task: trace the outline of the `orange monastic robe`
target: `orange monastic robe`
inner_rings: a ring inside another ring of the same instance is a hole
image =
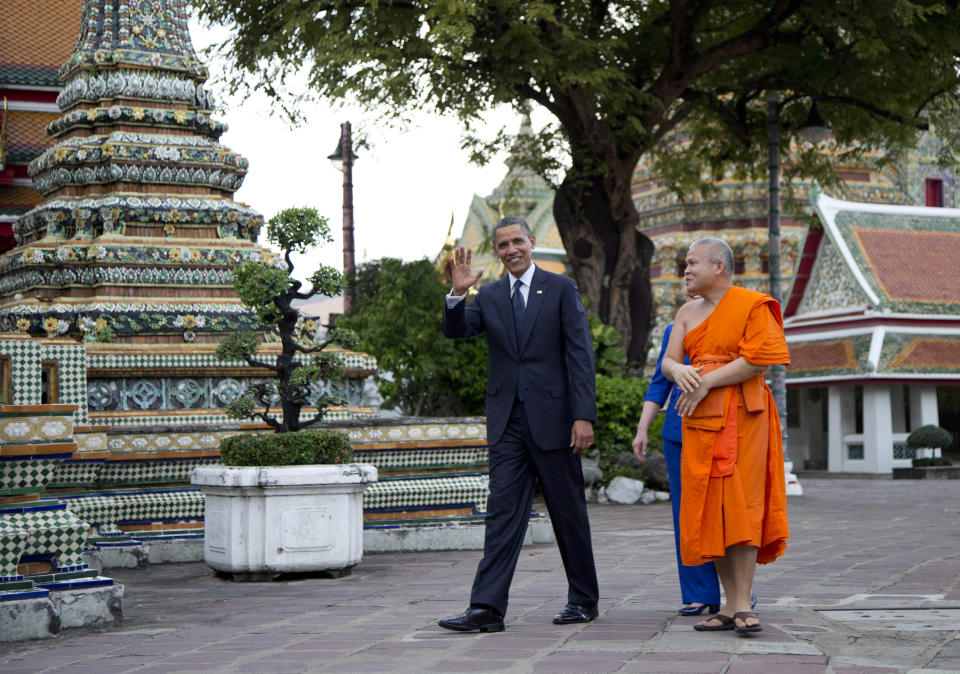
[[[728,545],[758,546],[758,563],[770,563],[785,552],[788,531],[781,429],[774,399],[761,374],[741,383],[711,390],[693,413],[683,419],[681,474],[680,548],[683,565],[698,565],[724,556]],[[767,294],[731,286],[708,318],[684,336],[684,349],[694,366],[703,366],[706,373],[740,357],[755,365],[789,364],[789,354],[783,332],[779,304]]]

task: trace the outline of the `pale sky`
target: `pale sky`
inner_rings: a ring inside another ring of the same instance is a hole
[[[460,234],[473,194],[488,195],[506,174],[505,155],[496,158],[483,168],[469,163],[467,153],[460,149],[460,129],[457,119],[425,114],[416,116],[415,125],[402,132],[378,126],[376,117],[351,107],[340,109],[334,104],[311,105],[305,109],[307,124],[293,129],[280,114],[270,115],[271,106],[266,96],[258,96],[244,101],[229,95],[215,81],[223,65],[208,61],[211,75],[209,85],[223,110],[214,117],[230,126],[220,142],[249,159],[249,171],[235,198],[263,214],[266,220],[288,206],[312,206],[329,219],[336,240],[307,257],[305,263],[297,261],[296,277],[306,278],[319,262],[342,269],[342,174],[325,158],[336,149],[342,121],[350,121],[355,133],[365,131],[372,147],[359,150],[353,170],[355,250],[356,263],[390,256],[410,261],[426,257],[432,259],[440,251],[453,213],[455,237]],[[507,108],[491,113],[488,124],[492,135],[503,124],[514,134],[521,119]],[[198,53],[223,33],[206,30],[193,20],[190,33]]]

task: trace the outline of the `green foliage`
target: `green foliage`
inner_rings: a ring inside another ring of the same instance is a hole
[[[293,465],[334,464],[350,463],[353,459],[353,451],[348,437],[344,432],[327,430],[302,430],[294,432],[275,434],[253,434],[243,433],[225,438],[220,445],[221,460],[224,465],[239,466],[270,466]]]
[[[235,398],[229,402],[225,408],[226,415],[230,418],[238,420],[242,420],[251,418],[255,415],[256,403],[255,399],[250,395],[243,395]]]
[[[116,333],[113,328],[108,325],[104,325],[95,331],[95,337],[96,341],[104,343],[112,343],[116,337]]]
[[[632,446],[648,382],[643,379],[631,377],[609,376],[598,374],[596,378],[597,402],[597,423],[595,429],[594,444],[599,454],[599,465],[604,474],[604,482],[608,482],[613,477],[620,474],[638,479],[630,470],[614,465],[617,453],[632,452]],[[648,434],[648,451],[662,451],[660,432],[662,424],[662,415],[658,415]]]
[[[244,262],[234,268],[234,287],[243,303],[255,312],[259,320],[266,325],[275,325],[279,320],[281,315],[274,303],[274,298],[283,295],[287,290],[290,283],[289,271],[256,262]]]
[[[334,268],[326,266],[322,266],[310,277],[309,281],[313,286],[316,293],[326,296],[331,297],[338,295],[344,290],[345,285],[345,281],[341,272]]]
[[[338,326],[328,332],[328,337],[336,344],[342,348],[348,350],[358,348],[360,344],[360,338],[356,331],[342,326]]]
[[[377,379],[385,407],[398,409],[406,415],[457,416],[484,414],[487,342],[481,337],[465,340],[447,340],[441,334],[441,313],[447,289],[438,279],[432,264],[426,260],[406,263],[398,259],[384,258],[360,265],[356,270],[354,285],[354,303],[347,315],[337,325],[355,329],[361,336],[360,348],[377,357],[379,369]]]
[[[644,236],[623,236],[638,225],[629,179],[640,160],[682,199],[710,187],[702,177],[728,170],[760,177],[766,170],[766,96],[775,92],[781,100],[781,146],[794,155],[783,162],[788,179],[810,170],[822,185],[840,185],[833,162],[807,143],[790,144],[814,99],[834,130],[838,166],[873,152],[892,161],[927,128],[935,128],[944,144],[934,151],[943,166],[955,162],[960,146],[957,55],[960,51],[960,14],[951,3],[914,0],[871,2],[728,0],[721,2],[558,2],[546,0],[358,2],[348,0],[192,0],[203,20],[225,25],[233,32],[216,50],[234,65],[226,86],[234,92],[267,92],[293,120],[304,97],[357,104],[392,122],[424,109],[455,115],[464,123],[467,149],[481,162],[491,156],[491,149],[515,144],[502,133],[491,143],[473,135],[488,110],[505,103],[523,111],[531,101],[554,118],[519,155],[520,164],[558,183],[557,227],[567,246],[580,237],[593,243],[590,254],[572,259],[581,289],[595,300],[596,314],[619,330],[632,355],[643,353],[648,316],[629,307],[653,304],[648,278],[652,243]],[[305,68],[309,92],[299,90]]]
[[[282,210],[267,222],[267,237],[269,241],[279,246],[281,250],[303,253],[310,249],[333,241],[329,226],[328,220],[320,215],[315,209],[306,207],[296,207]]]
[[[942,466],[949,466],[953,465],[952,460],[946,457],[933,457],[929,458],[916,458],[912,459],[912,466],[915,467]]]
[[[255,353],[259,343],[259,339],[256,333],[251,331],[230,334],[219,344],[216,350],[216,356],[219,360],[228,361],[244,361],[250,356]]]
[[[907,438],[906,442],[909,447],[916,448],[931,447],[943,449],[949,448],[953,443],[953,437],[949,432],[941,427],[934,425],[926,425],[918,428],[911,432]]]
[[[344,402],[327,394],[315,401],[319,412],[309,420],[300,421],[300,411],[308,402],[311,384],[321,378],[338,379],[344,376],[343,361],[335,354],[321,350],[336,342],[346,349],[354,348],[359,338],[350,330],[331,331],[324,343],[315,343],[316,326],[313,320],[304,320],[291,302],[310,298],[317,294],[329,296],[340,291],[344,283],[340,272],[330,267],[322,266],[313,273],[310,291],[301,293],[302,283],[290,276],[293,266],[290,257],[291,252],[306,252],[310,247],[332,241],[326,219],[310,208],[287,208],[271,218],[267,226],[268,240],[282,247],[285,264],[281,267],[261,262],[245,262],[234,268],[234,288],[245,306],[254,312],[261,323],[280,338],[281,350],[274,364],[256,358],[260,337],[254,332],[234,333],[221,342],[216,352],[219,359],[230,361],[245,361],[250,365],[274,371],[276,383],[255,383],[226,407],[230,418],[258,418],[280,432],[295,431],[321,421],[327,408]],[[279,395],[283,421],[275,420],[268,411]]]
[[[614,327],[604,323],[596,316],[590,316],[589,321],[595,357],[595,365],[597,373],[612,376],[618,376],[624,373],[627,362],[626,354],[619,345],[622,338],[621,333]]]

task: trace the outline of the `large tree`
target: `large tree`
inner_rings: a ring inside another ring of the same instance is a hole
[[[653,243],[637,230],[638,218],[631,195],[631,178],[639,159],[646,155],[681,194],[725,164],[760,168],[766,144],[764,99],[770,91],[781,94],[784,135],[799,127],[811,100],[817,100],[841,145],[857,140],[857,149],[893,151],[911,142],[918,130],[933,125],[950,136],[956,116],[960,15],[953,1],[914,0],[642,0],[618,2],[599,0],[193,0],[204,18],[234,29],[223,49],[235,66],[233,85],[265,90],[292,109],[296,106],[284,87],[295,72],[308,69],[310,93],[329,99],[346,99],[398,116],[423,107],[458,115],[468,126],[493,105],[508,103],[520,109],[532,101],[549,112],[555,122],[537,136],[542,151],[529,153],[530,164],[549,174],[551,149],[562,149],[556,175],[555,219],[582,291],[591,299],[591,313],[620,330],[631,359],[644,358],[652,308],[649,269]],[[812,157],[798,157],[796,165],[813,166]]]

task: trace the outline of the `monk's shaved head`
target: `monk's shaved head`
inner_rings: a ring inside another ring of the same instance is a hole
[[[709,263],[722,263],[724,270],[729,278],[733,280],[734,264],[734,257],[732,249],[725,241],[715,238],[702,238],[695,241],[689,246],[689,250],[699,247],[703,247],[706,252]]]

